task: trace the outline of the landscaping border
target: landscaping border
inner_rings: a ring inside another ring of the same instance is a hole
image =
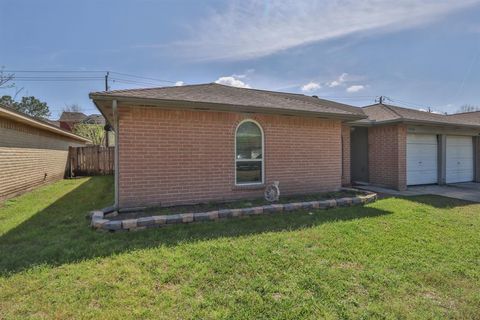
[[[297,202],[284,204],[272,204],[260,206],[235,209],[224,209],[206,212],[176,214],[168,215],[158,215],[133,219],[113,220],[107,218],[119,215],[112,206],[100,210],[90,212],[91,221],[91,226],[93,229],[113,232],[124,231],[133,231],[142,230],[148,228],[162,227],[175,224],[180,224],[196,222],[211,221],[228,218],[253,216],[257,215],[287,212],[302,209],[326,209],[359,205],[374,202],[377,198],[377,194],[373,192],[347,188],[341,190],[360,192],[365,195],[318,201]]]

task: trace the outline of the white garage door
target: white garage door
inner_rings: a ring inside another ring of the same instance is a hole
[[[474,180],[474,168],[473,145],[473,139],[469,136],[447,136],[446,145],[446,183],[466,182]]]
[[[433,184],[438,182],[437,159],[437,136],[430,134],[408,134],[407,139],[407,185]]]

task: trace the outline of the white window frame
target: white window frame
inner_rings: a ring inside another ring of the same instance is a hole
[[[234,140],[234,153],[235,183],[236,186],[248,186],[263,185],[265,180],[265,170],[264,166],[265,160],[264,134],[262,126],[256,121],[252,119],[245,119],[240,122],[237,126],[235,131]],[[261,137],[262,159],[247,159],[237,160],[237,133],[240,126],[247,122],[251,122],[257,125],[261,132]],[[250,162],[248,161],[255,162],[261,161],[261,182],[257,182],[237,183],[237,161]]]

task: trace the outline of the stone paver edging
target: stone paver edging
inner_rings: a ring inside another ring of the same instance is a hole
[[[335,199],[319,201],[298,202],[283,204],[273,204],[261,206],[235,209],[224,209],[206,212],[150,216],[133,219],[117,220],[108,219],[118,214],[112,206],[104,209],[90,212],[91,222],[92,229],[114,232],[123,231],[135,231],[149,228],[162,227],[175,224],[209,221],[228,218],[252,216],[266,214],[270,214],[293,211],[300,209],[326,209],[358,205],[369,203],[377,200],[377,194],[372,192],[356,190],[357,189],[342,189],[365,193],[354,197],[347,197]]]

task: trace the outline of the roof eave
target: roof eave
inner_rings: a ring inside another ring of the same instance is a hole
[[[6,118],[25,124],[29,125],[33,127],[47,131],[61,135],[75,140],[80,141],[87,143],[91,143],[92,142],[88,139],[80,136],[52,125],[29,116],[0,106],[0,116],[4,116]]]
[[[100,112],[104,118],[106,122],[107,125],[107,122],[110,126],[111,127],[113,128],[113,125],[110,120],[107,116],[104,111],[101,107],[101,106],[98,105],[94,99],[93,102],[95,106]]]
[[[466,128],[480,130],[480,125],[477,125],[465,123],[450,123],[438,121],[420,120],[410,119],[406,119],[403,121],[405,124],[414,125],[425,125],[440,126],[453,127]]]
[[[372,126],[388,125],[393,124],[399,124],[401,123],[409,125],[423,125],[438,126],[451,127],[466,128],[471,129],[480,130],[480,125],[467,124],[457,123],[449,123],[437,121],[420,120],[410,119],[406,119],[402,118],[400,119],[396,119],[380,121],[372,120],[368,122],[363,122],[357,123],[353,122],[352,124],[356,126],[363,126],[367,127]]]
[[[206,102],[197,102],[185,100],[176,100],[158,99],[135,97],[129,97],[91,93],[89,96],[103,115],[105,116],[103,111],[96,101],[108,101],[117,100],[119,104],[122,103],[128,103],[132,105],[151,106],[180,109],[190,109],[208,111],[240,112],[249,113],[255,113],[276,114],[292,116],[313,116],[323,118],[329,118],[349,121],[365,119],[366,115],[322,112],[298,110],[252,106],[245,105],[225,104]]]

